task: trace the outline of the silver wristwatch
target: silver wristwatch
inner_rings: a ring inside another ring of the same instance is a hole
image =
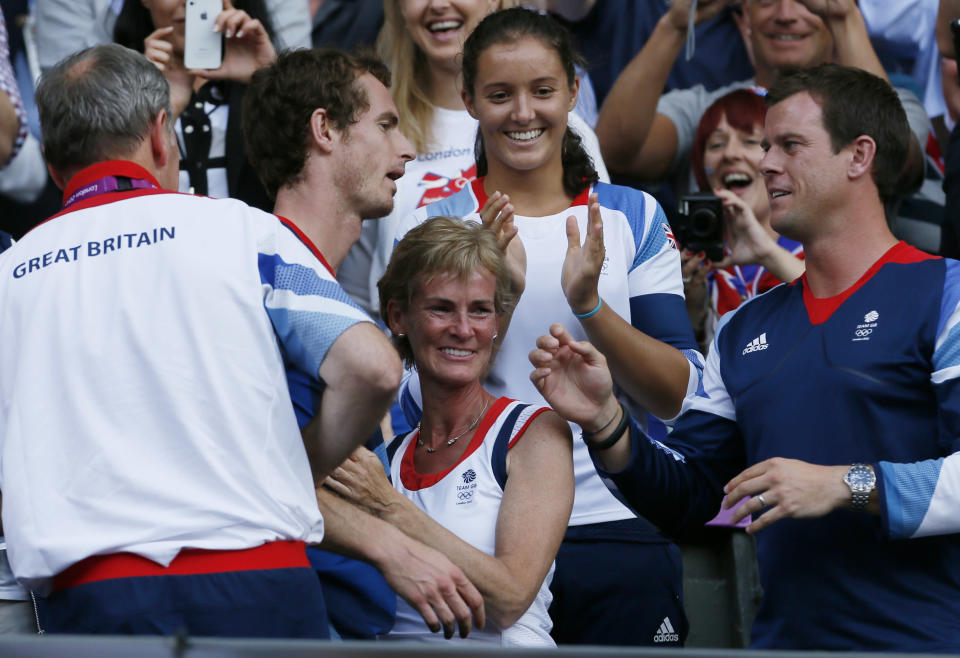
[[[872,467],[866,464],[858,463],[850,466],[843,479],[849,488],[851,493],[851,508],[860,511],[866,509],[871,492],[876,488],[876,476]]]

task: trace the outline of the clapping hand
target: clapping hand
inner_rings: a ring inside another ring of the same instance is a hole
[[[695,253],[689,250],[682,250],[681,255],[681,271],[685,298],[688,306],[705,306],[706,302],[707,276],[712,266],[712,262],[706,257],[704,252]]]
[[[526,253],[523,243],[518,234],[518,230],[514,222],[514,208],[510,203],[509,196],[495,191],[488,199],[479,213],[484,226],[488,227],[496,235],[498,248],[504,253],[507,266],[509,272],[512,292],[519,297],[525,288],[526,262]]]
[[[605,257],[605,250],[603,234],[603,223],[597,194],[589,195],[588,208],[587,234],[581,245],[578,222],[574,216],[569,216],[566,221],[566,229],[568,246],[561,273],[561,286],[571,309],[576,313],[583,314],[589,312],[599,304],[598,282]]]

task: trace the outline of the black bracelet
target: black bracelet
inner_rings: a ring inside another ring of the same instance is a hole
[[[598,443],[592,443],[587,439],[593,435],[584,431],[583,437],[588,446],[591,450],[598,451],[606,450],[612,447],[621,439],[629,424],[631,417],[621,402],[620,407],[622,411],[622,417],[619,423],[614,430],[611,435]]]

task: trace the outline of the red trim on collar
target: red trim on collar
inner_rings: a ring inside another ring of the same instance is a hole
[[[92,165],[80,171],[69,181],[64,190],[62,202],[66,201],[74,192],[84,186],[107,176],[122,176],[145,179],[157,185],[155,189],[149,188],[109,192],[78,201],[41,222],[37,226],[72,212],[117,201],[135,197],[158,194],[175,194],[179,192],[163,189],[152,174],[138,164],[127,161],[107,161]]]
[[[436,473],[422,474],[415,469],[414,458],[419,430],[416,430],[409,443],[402,458],[400,469],[400,478],[403,485],[406,489],[413,491],[427,488],[437,483],[478,449],[482,444],[488,431],[505,407],[514,400],[504,397],[499,397],[487,412],[476,430],[469,445],[457,461],[445,470]]]
[[[918,250],[904,242],[900,241],[883,254],[854,284],[844,291],[834,296],[825,298],[815,298],[810,290],[806,272],[798,280],[803,284],[803,298],[809,319],[812,325],[824,324],[840,306],[854,293],[859,289],[886,264],[906,264],[920,262],[926,260],[940,258]]]
[[[178,194],[180,193],[162,189],[146,188],[124,191],[109,192],[76,202],[69,207],[62,210],[41,223],[45,223],[52,220],[76,211],[88,208],[115,202],[135,197],[162,194]]]
[[[581,191],[574,199],[570,207],[581,205],[586,206],[589,202],[589,196],[592,190],[589,185]]]
[[[158,188],[162,188],[155,177],[147,170],[138,164],[128,161],[107,161],[94,164],[80,171],[70,179],[63,192],[63,203],[78,190],[82,187],[109,176],[123,176],[148,180]]]
[[[472,189],[478,203],[478,212],[486,204],[488,197],[485,191],[483,184],[485,177],[481,177],[473,180],[471,183]],[[588,184],[573,200],[570,207],[581,205],[587,205],[589,200],[589,195],[593,189]]]
[[[280,215],[275,216],[299,238],[326,268],[335,279],[336,274],[319,249],[306,234],[297,227],[294,222]]]

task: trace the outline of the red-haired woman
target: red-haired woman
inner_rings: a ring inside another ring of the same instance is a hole
[[[736,308],[744,301],[781,283],[794,280],[803,273],[802,248],[799,243],[778,234],[771,225],[769,200],[759,165],[763,155],[762,130],[766,107],[762,97],[750,89],[739,89],[719,98],[704,114],[697,128],[691,153],[691,167],[701,190],[715,193],[723,202],[725,225],[725,254],[722,261],[713,264],[701,254],[683,252],[683,272],[687,305],[698,340],[702,346],[707,343],[718,318],[725,313]]]

